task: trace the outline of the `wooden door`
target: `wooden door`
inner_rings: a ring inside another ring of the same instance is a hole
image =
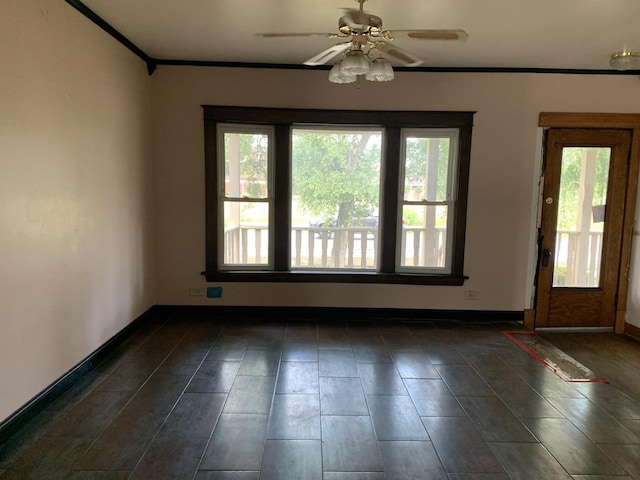
[[[615,327],[618,282],[620,270],[622,238],[631,137],[630,131],[607,129],[552,129],[547,134],[541,219],[541,242],[538,277],[535,327]]]

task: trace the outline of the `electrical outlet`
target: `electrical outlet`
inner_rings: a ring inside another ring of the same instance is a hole
[[[479,291],[473,290],[465,290],[464,293],[464,299],[467,300],[473,300],[471,301],[479,300],[479,295],[480,295]]]
[[[189,289],[189,295],[192,296],[203,296],[205,295],[205,291],[204,287],[193,287]]]
[[[221,287],[207,287],[206,294],[207,298],[221,298],[223,293],[223,288]]]

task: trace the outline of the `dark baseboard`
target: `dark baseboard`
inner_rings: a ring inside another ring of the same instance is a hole
[[[48,406],[82,376],[92,369],[98,363],[104,359],[130,336],[135,330],[150,322],[157,321],[158,317],[157,307],[153,306],[124,328],[78,364],[55,381],[6,419],[0,423],[0,445]]]
[[[634,325],[625,322],[624,329],[624,334],[625,334],[637,340],[640,340],[640,328]]]
[[[506,321],[524,321],[524,310],[512,311],[460,310],[381,308],[317,307],[231,306],[199,306],[157,305],[158,313],[169,316],[179,314],[190,314],[202,316],[214,316],[219,318],[232,317],[258,317],[268,319],[291,319],[295,318],[306,319],[337,320],[397,320],[418,322],[423,321],[497,322]]]

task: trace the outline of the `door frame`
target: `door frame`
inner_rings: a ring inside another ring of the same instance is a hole
[[[625,209],[623,219],[621,251],[616,306],[615,333],[625,333],[625,319],[629,281],[629,273],[634,222],[636,209],[636,200],[640,170],[640,114],[587,113],[565,113],[543,112],[539,116],[538,126],[544,129],[554,128],[597,129],[619,129],[631,131],[631,144],[628,175],[626,190]],[[531,328],[535,328],[535,311],[525,312],[525,324]],[[536,225],[536,236],[540,228],[541,202],[538,206]],[[534,285],[534,297],[532,305],[535,309],[537,293],[537,273]],[[539,260],[536,253],[534,270],[538,272]],[[539,199],[542,193],[544,186],[541,180],[539,187]]]

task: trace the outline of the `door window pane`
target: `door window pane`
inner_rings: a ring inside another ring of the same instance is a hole
[[[316,269],[377,269],[378,259],[380,176],[382,133],[379,129],[327,128],[293,128],[292,133],[291,268]]]
[[[553,280],[553,287],[598,287],[600,283],[603,232],[605,227],[605,212],[611,148],[571,147],[563,149],[556,232],[556,244]]]

